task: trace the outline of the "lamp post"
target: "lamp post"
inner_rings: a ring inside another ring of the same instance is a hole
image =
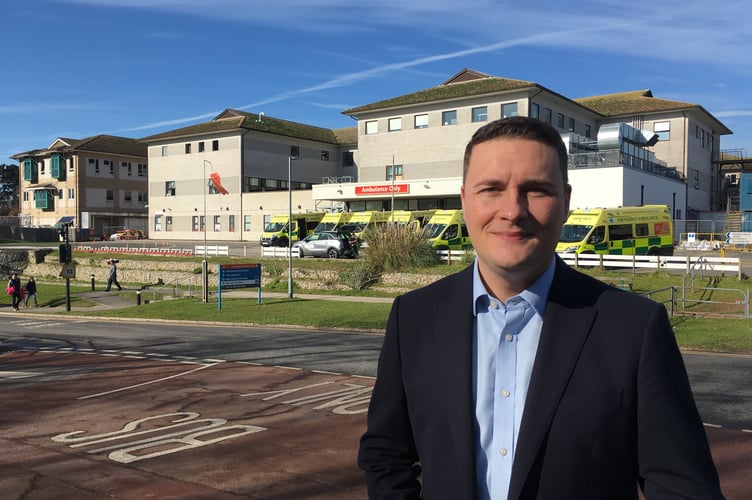
[[[292,156],[288,156],[288,298],[293,299],[293,276],[292,253],[292,230],[293,226],[292,213],[292,200],[291,169],[292,161],[299,158]]]
[[[209,164],[210,168],[213,168],[212,163],[207,160],[203,160],[203,180],[202,184],[203,194],[203,237],[204,247],[202,266],[203,303],[208,303],[209,294],[208,287],[208,268],[207,235],[207,211],[206,198],[208,189],[206,173],[206,165]]]

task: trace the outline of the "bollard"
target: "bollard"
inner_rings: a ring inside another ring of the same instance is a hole
[[[95,275],[93,274],[91,274],[91,291],[95,291]]]
[[[139,290],[137,291],[136,292],[136,305],[141,305],[141,291]]]

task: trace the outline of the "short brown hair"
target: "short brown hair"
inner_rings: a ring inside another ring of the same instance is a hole
[[[537,119],[523,116],[512,117],[496,120],[485,125],[476,131],[466,146],[463,162],[463,185],[466,176],[472,151],[477,144],[496,139],[522,139],[534,141],[550,146],[555,149],[559,160],[559,165],[565,185],[568,181],[567,167],[568,163],[568,154],[564,143],[558,131],[552,126]]]

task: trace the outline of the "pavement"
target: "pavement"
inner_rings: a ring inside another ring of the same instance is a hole
[[[138,299],[134,298],[133,294],[141,291],[141,301],[151,300],[152,293],[148,290],[130,289],[124,286],[122,291],[113,290],[109,292],[98,290],[87,292],[77,293],[76,296],[83,298],[94,305],[81,305],[71,304],[71,311],[87,312],[112,310],[135,306]],[[308,300],[325,300],[349,302],[390,303],[395,299],[388,297],[370,297],[338,295],[295,293],[293,298]],[[18,313],[32,312],[39,314],[64,312],[67,306],[63,303],[59,305],[23,308],[19,309]],[[240,298],[257,299],[258,295],[257,289],[250,290],[243,289],[239,290],[222,291],[222,298]],[[287,298],[288,294],[284,292],[262,292],[261,298]],[[0,307],[0,312],[11,313],[13,312],[8,301],[7,307]],[[211,292],[209,300],[216,301],[216,292]]]

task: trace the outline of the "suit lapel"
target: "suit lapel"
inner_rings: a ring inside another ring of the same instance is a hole
[[[522,420],[514,462],[510,487],[509,499],[517,499],[520,494],[542,445],[553,417],[585,341],[590,333],[597,309],[586,304],[593,301],[579,297],[576,274],[557,258],[557,267],[550,291]]]
[[[458,481],[469,481],[469,487],[475,488],[475,472],[472,373],[473,331],[472,298],[472,266],[457,274],[455,283],[445,287],[448,292],[434,303],[432,323],[433,347],[435,355],[438,390],[443,392],[442,400],[446,402],[445,409],[450,426],[449,431],[456,455],[455,459],[458,469]]]

